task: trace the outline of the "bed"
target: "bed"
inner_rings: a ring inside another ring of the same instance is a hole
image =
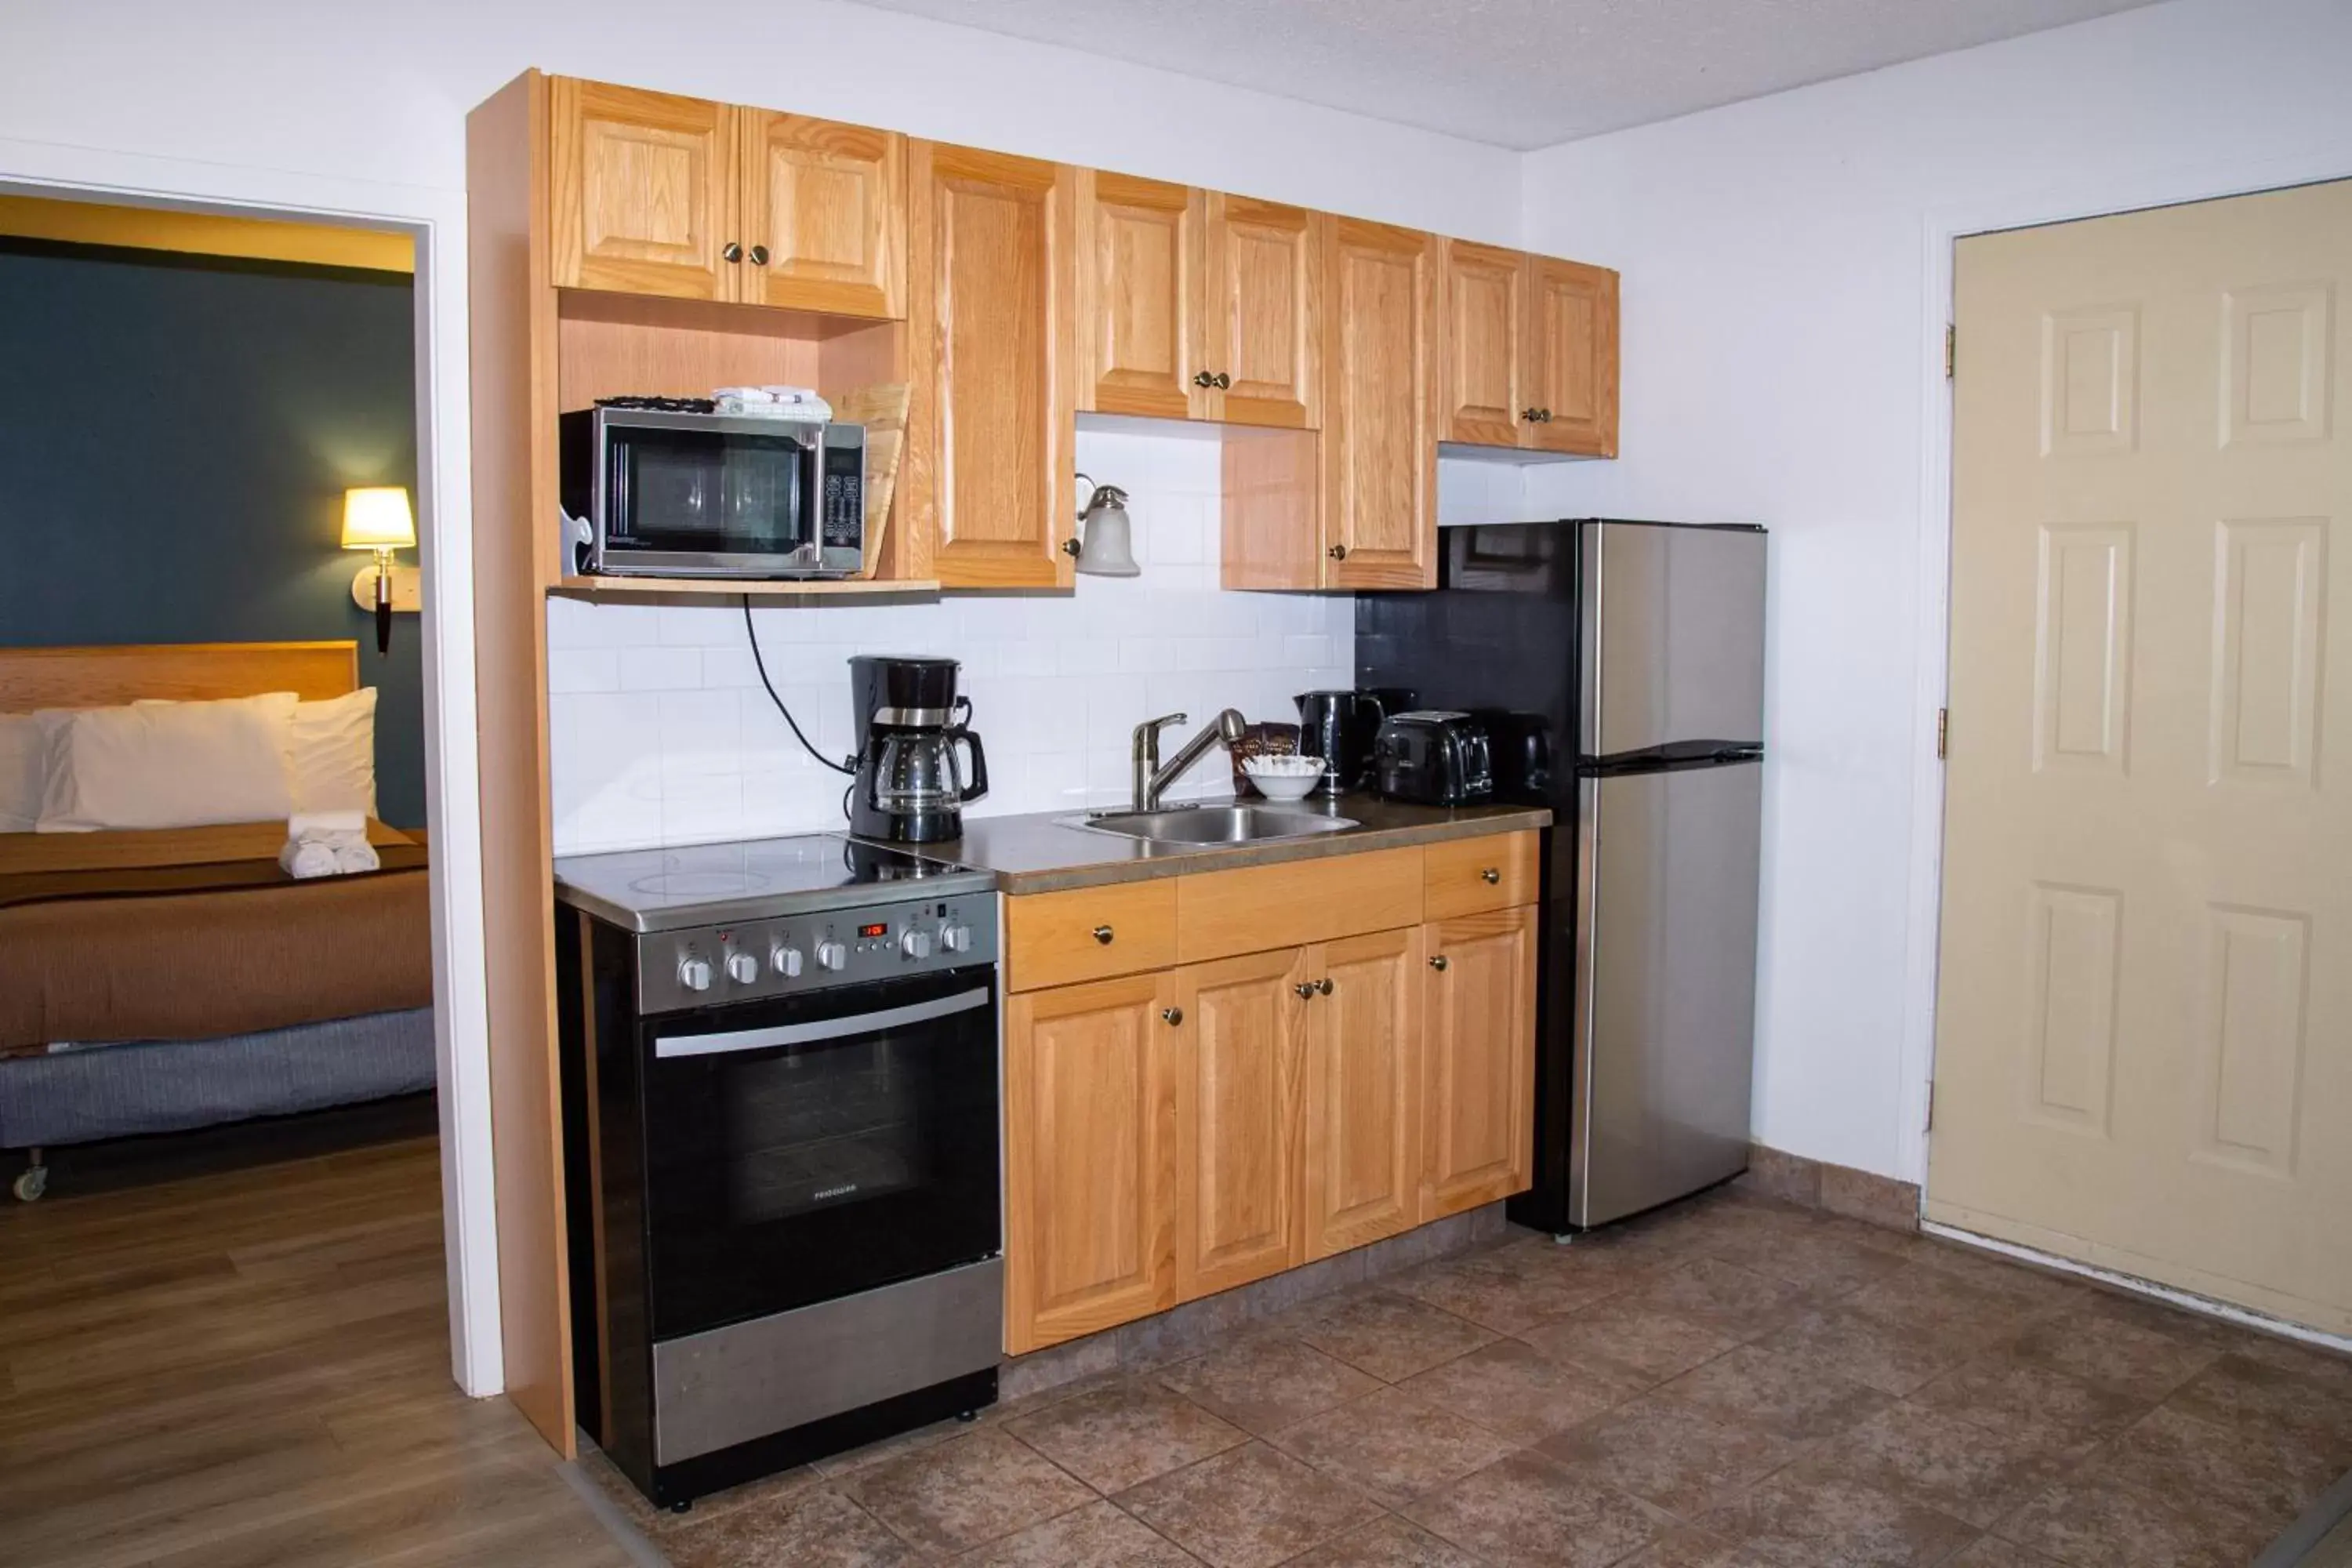
[[[295,881],[278,867],[284,821],[74,833],[0,832],[0,1148],[27,1152],[16,1195],[35,1199],[46,1184],[44,1148],[320,1108],[431,1088],[434,1079],[426,849],[420,838],[369,818],[365,831],[382,864],[374,872]],[[147,699],[197,701],[289,690],[308,703],[342,696],[357,689],[356,645],[349,642],[0,649],[0,714],[119,706]]]

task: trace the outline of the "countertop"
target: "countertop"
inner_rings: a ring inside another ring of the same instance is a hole
[[[1450,808],[1411,805],[1351,792],[1329,805],[1309,803],[1272,805],[1268,808],[1349,817],[1359,826],[1333,832],[1237,844],[1184,845],[1150,843],[1070,825],[1076,813],[1056,812],[967,819],[961,842],[935,847],[935,852],[968,866],[993,871],[1004,893],[1020,895],[1418,845],[1546,826],[1552,819],[1548,808],[1494,805]]]

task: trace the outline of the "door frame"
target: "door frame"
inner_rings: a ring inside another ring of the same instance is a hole
[[[2291,158],[2155,171],[1929,208],[1923,222],[1924,280],[1919,362],[1922,391],[1919,555],[1915,603],[1919,631],[1915,674],[1913,753],[1922,761],[1913,779],[1904,1019],[1899,1060],[1898,1178],[1917,1184],[1924,1205],[1928,1177],[1928,1113],[1934,1074],[1945,816],[1945,768],[1936,753],[1938,712],[1948,702],[1954,412],[1953,384],[1944,374],[1945,332],[1954,319],[1955,248],[1958,240],[1989,233],[2068,222],[2352,178],[2352,144]]]
[[[433,839],[428,872],[443,1215],[454,1380],[470,1396],[492,1395],[504,1390],[491,1142],[475,687],[465,192],[0,138],[0,193],[404,232],[413,242],[419,553],[425,601],[421,619],[427,807]]]

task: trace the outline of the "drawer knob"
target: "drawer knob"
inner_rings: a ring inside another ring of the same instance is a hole
[[[1317,993],[1317,984],[1312,982],[1301,982],[1295,984],[1293,988],[1296,994],[1303,1000],[1311,1000]]]
[[[742,248],[739,242],[730,240],[722,246],[721,254],[723,259],[730,263],[740,262],[742,258]]]
[[[1181,1026],[1184,1016],[1181,1008],[1172,1006],[1162,1010],[1161,1016],[1166,1023],[1171,1026]]]
[[[1441,972],[1445,971],[1449,966],[1448,958],[1443,954],[1430,956],[1428,963],[1433,969]]]
[[[1097,942],[1104,945],[1109,945],[1114,940],[1114,929],[1108,924],[1099,924],[1093,928],[1091,934]]]
[[[1327,553],[1332,560],[1345,560],[1349,553],[1349,547],[1343,543],[1336,543],[1328,547]]]
[[[1483,869],[1480,873],[1482,880],[1490,885],[1496,885],[1499,883],[1500,876],[1498,868],[1490,867]]]
[[[1204,388],[1213,387],[1216,384],[1216,377],[1211,373],[1204,370],[1196,373],[1192,380],[1194,385]]]
[[[1232,384],[1229,373],[1220,373],[1216,374],[1213,384],[1220,389],[1228,389]]]
[[[1316,983],[1316,988],[1318,994],[1327,996],[1330,995],[1334,989],[1333,982],[1327,976]]]
[[[769,260],[769,250],[762,245],[754,245],[750,251],[750,258],[754,265],[765,267]]]

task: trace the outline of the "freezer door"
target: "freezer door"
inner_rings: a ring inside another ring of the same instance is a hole
[[[1580,781],[1580,846],[1569,1205],[1570,1224],[1591,1226],[1644,1210],[1736,1174],[1748,1163],[1752,1068],[1760,819],[1760,765],[1748,762],[1714,767],[1584,778]]]
[[[1585,756],[1605,756],[1685,741],[1759,742],[1762,738],[1766,536],[1761,531],[1594,521],[1581,526],[1584,688],[1580,747]]]

